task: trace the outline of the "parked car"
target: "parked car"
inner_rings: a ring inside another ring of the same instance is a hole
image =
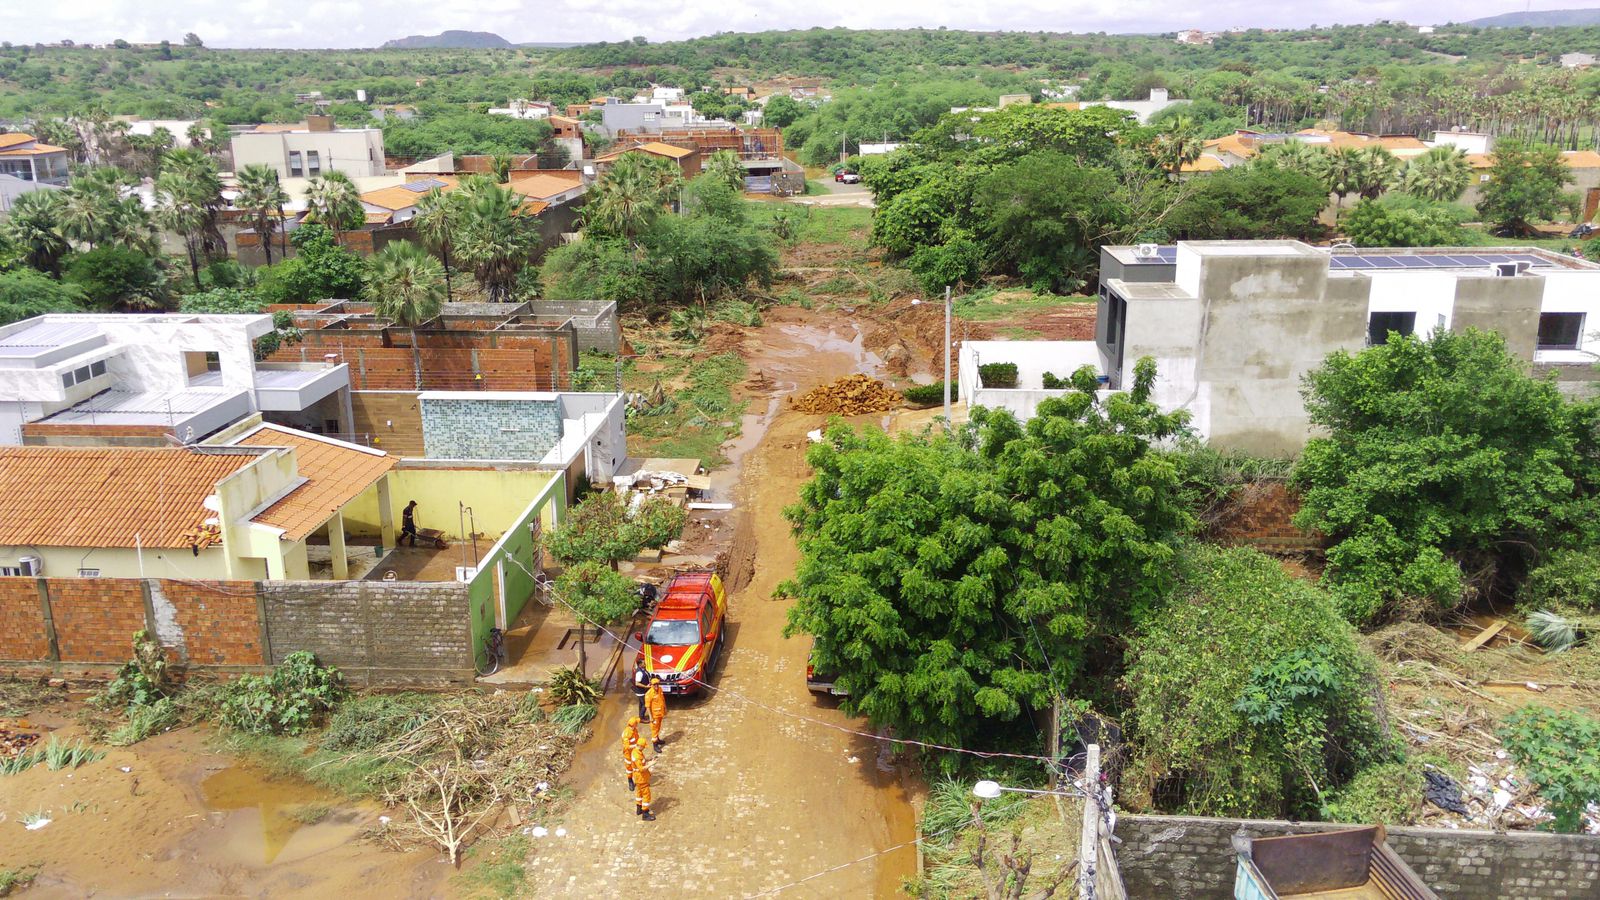
[[[852,172],[842,172],[839,177],[839,180],[847,184],[855,184],[860,182],[861,177],[858,173]]]
[[[806,670],[806,683],[808,690],[814,693],[835,696],[848,696],[848,692],[836,685],[834,673],[818,670],[814,662],[814,649],[808,656]]]
[[[689,572],[675,575],[662,591],[646,630],[636,635],[641,642],[640,656],[651,674],[661,676],[663,693],[685,695],[698,694],[715,665],[722,649],[727,600],[721,579],[715,572]]]

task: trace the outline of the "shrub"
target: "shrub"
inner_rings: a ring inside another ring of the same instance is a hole
[[[172,696],[174,688],[168,673],[165,653],[159,642],[143,629],[134,635],[132,644],[133,658],[124,664],[103,692],[92,700],[94,705],[107,709],[123,709],[131,715],[135,710]]]
[[[340,705],[332,716],[320,742],[321,749],[333,751],[356,751],[370,749],[418,727],[429,717],[436,702],[433,696],[411,693],[390,695],[371,695],[356,697]]]
[[[1448,764],[1442,756],[1427,756],[1377,764],[1363,769],[1345,785],[1329,795],[1323,814],[1324,820],[1357,824],[1383,823],[1389,825],[1401,825],[1416,822],[1424,811],[1425,770],[1430,767],[1443,768]]]
[[[565,734],[578,734],[595,716],[597,712],[597,706],[593,704],[572,704],[559,707],[550,715],[550,721],[561,729]]]
[[[1378,695],[1374,665],[1326,592],[1288,575],[1273,559],[1253,550],[1201,547],[1190,550],[1181,565],[1182,585],[1162,611],[1149,617],[1129,646],[1125,681],[1134,703],[1126,724],[1141,746],[1130,767],[1132,793],[1147,792],[1157,806],[1186,814],[1252,817],[1315,816],[1327,797],[1366,766],[1395,759],[1394,743],[1381,729],[1373,707]]]
[[[1557,711],[1543,706],[1528,706],[1506,717],[1499,731],[1502,742],[1515,760],[1529,775],[1554,816],[1553,829],[1563,833],[1580,833],[1583,828],[1583,814],[1588,804],[1600,802],[1600,721],[1576,711]]]
[[[1600,549],[1591,547],[1578,550],[1557,550],[1531,572],[1517,593],[1517,606],[1525,612],[1542,609],[1557,610],[1600,610]]]
[[[987,388],[1015,388],[1018,380],[1018,369],[1015,363],[990,363],[979,366],[979,374],[982,385]]]
[[[902,393],[908,403],[924,407],[942,404],[944,387],[943,382],[924,385],[916,385],[906,388]],[[957,383],[952,382],[950,386],[952,403],[957,400],[959,392]]]
[[[1048,390],[1067,389],[1072,386],[1069,378],[1061,378],[1048,371],[1042,375],[1042,387]]]
[[[126,722],[110,731],[105,741],[112,746],[127,746],[138,743],[156,734],[164,732],[178,723],[181,717],[178,703],[171,698],[162,697],[147,705],[133,706],[128,709]]]
[[[598,704],[601,695],[597,684],[584,677],[576,667],[557,669],[547,683],[547,690],[552,699],[563,707],[578,704]]]
[[[321,667],[310,652],[300,651],[290,654],[268,677],[245,675],[227,685],[222,692],[219,721],[224,727],[252,734],[299,734],[320,721],[346,694],[342,676],[337,669]]]

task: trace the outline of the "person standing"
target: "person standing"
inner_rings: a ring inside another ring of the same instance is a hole
[[[660,753],[664,742],[661,737],[661,730],[666,712],[666,706],[659,676],[652,676],[644,701],[649,713],[650,719],[653,751]]]
[[[654,821],[656,817],[651,811],[652,796],[651,791],[651,769],[653,761],[646,758],[642,743],[635,745],[631,758],[632,775],[635,788],[636,802],[636,813],[646,821]]]
[[[630,791],[635,789],[632,755],[634,749],[642,743],[640,737],[638,729],[641,721],[637,715],[629,718],[622,733],[621,744],[621,750],[625,769],[627,773],[628,787]]]
[[[401,535],[397,543],[403,545],[408,535],[411,540],[411,546],[415,548],[418,534],[415,522],[415,515],[414,511],[418,504],[416,500],[411,500],[403,510],[402,515],[402,530]]]
[[[631,686],[638,704],[638,716],[642,720],[648,716],[645,700],[649,687],[651,675],[647,670],[644,656],[642,652],[636,659],[635,669],[632,674]]]

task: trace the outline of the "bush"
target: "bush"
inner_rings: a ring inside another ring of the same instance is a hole
[[[597,683],[588,679],[575,667],[557,669],[547,683],[547,690],[551,698],[563,707],[578,704],[598,704],[601,694]]]
[[[583,729],[597,714],[597,705],[584,703],[578,704],[565,705],[556,709],[550,716],[550,721],[561,729],[565,734],[574,735],[580,733]]]
[[[1590,611],[1600,609],[1600,548],[1589,547],[1581,550],[1557,550],[1540,565],[1531,571],[1516,595],[1519,610],[1530,612],[1542,609]]]
[[[1553,829],[1563,833],[1580,833],[1583,829],[1583,813],[1589,803],[1600,803],[1600,721],[1576,711],[1557,711],[1543,706],[1528,706],[1506,717],[1499,731],[1502,742],[1515,761],[1527,772],[1554,816]]]
[[[160,643],[145,630],[141,630],[134,635],[132,644],[133,658],[124,664],[103,692],[92,700],[93,704],[108,710],[125,710],[131,715],[135,710],[172,696],[174,687],[168,672],[165,653]]]
[[[300,734],[324,718],[346,694],[342,676],[337,669],[322,667],[308,651],[291,653],[268,677],[245,675],[225,686],[222,693],[219,715],[219,723],[227,728],[252,734]]]
[[[1428,756],[1383,763],[1365,768],[1341,788],[1330,794],[1322,817],[1329,821],[1357,824],[1403,825],[1416,822],[1424,811],[1425,771],[1428,767],[1443,768],[1448,764],[1443,757]]]
[[[103,246],[69,257],[63,279],[81,289],[91,306],[103,311],[159,309],[165,304],[167,297],[165,280],[156,261],[137,251],[117,246]]]
[[[1152,615],[1130,643],[1125,680],[1133,703],[1127,726],[1140,747],[1129,768],[1129,796],[1137,803],[1142,794],[1161,809],[1191,815],[1257,817],[1311,817],[1319,814],[1327,795],[1345,785],[1365,766],[1394,760],[1397,752],[1373,708],[1380,695],[1373,663],[1325,591],[1288,575],[1275,560],[1253,550],[1199,546],[1188,551],[1181,567],[1182,585],[1162,611]]]
[[[925,407],[942,404],[943,400],[944,382],[938,382],[933,384],[921,385],[915,385],[905,389],[901,392],[909,404]],[[951,401],[955,402],[959,397],[959,388],[957,383],[950,382]]]
[[[125,723],[111,730],[106,737],[106,743],[115,746],[130,746],[170,729],[179,723],[181,716],[179,704],[171,698],[163,697],[150,704],[129,708]]]
[[[370,749],[418,727],[429,717],[436,703],[436,697],[414,693],[402,693],[391,695],[371,695],[356,697],[340,705],[329,721],[320,743],[321,749],[332,751],[357,751]]]
[[[1018,380],[1018,369],[1015,363],[990,363],[979,366],[979,375],[982,386],[988,388],[1015,388]]]
[[[1343,215],[1340,224],[1350,242],[1359,247],[1408,247],[1459,246],[1467,242],[1467,230],[1463,224],[1471,216],[1464,208],[1446,203],[1433,202],[1402,194],[1393,194],[1378,200],[1362,200]]]

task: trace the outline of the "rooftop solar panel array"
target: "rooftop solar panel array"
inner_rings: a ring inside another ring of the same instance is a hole
[[[1347,254],[1330,257],[1330,269],[1335,270],[1399,270],[1449,268],[1486,268],[1497,263],[1526,262],[1532,267],[1554,267],[1554,263],[1534,254],[1487,254]]]

